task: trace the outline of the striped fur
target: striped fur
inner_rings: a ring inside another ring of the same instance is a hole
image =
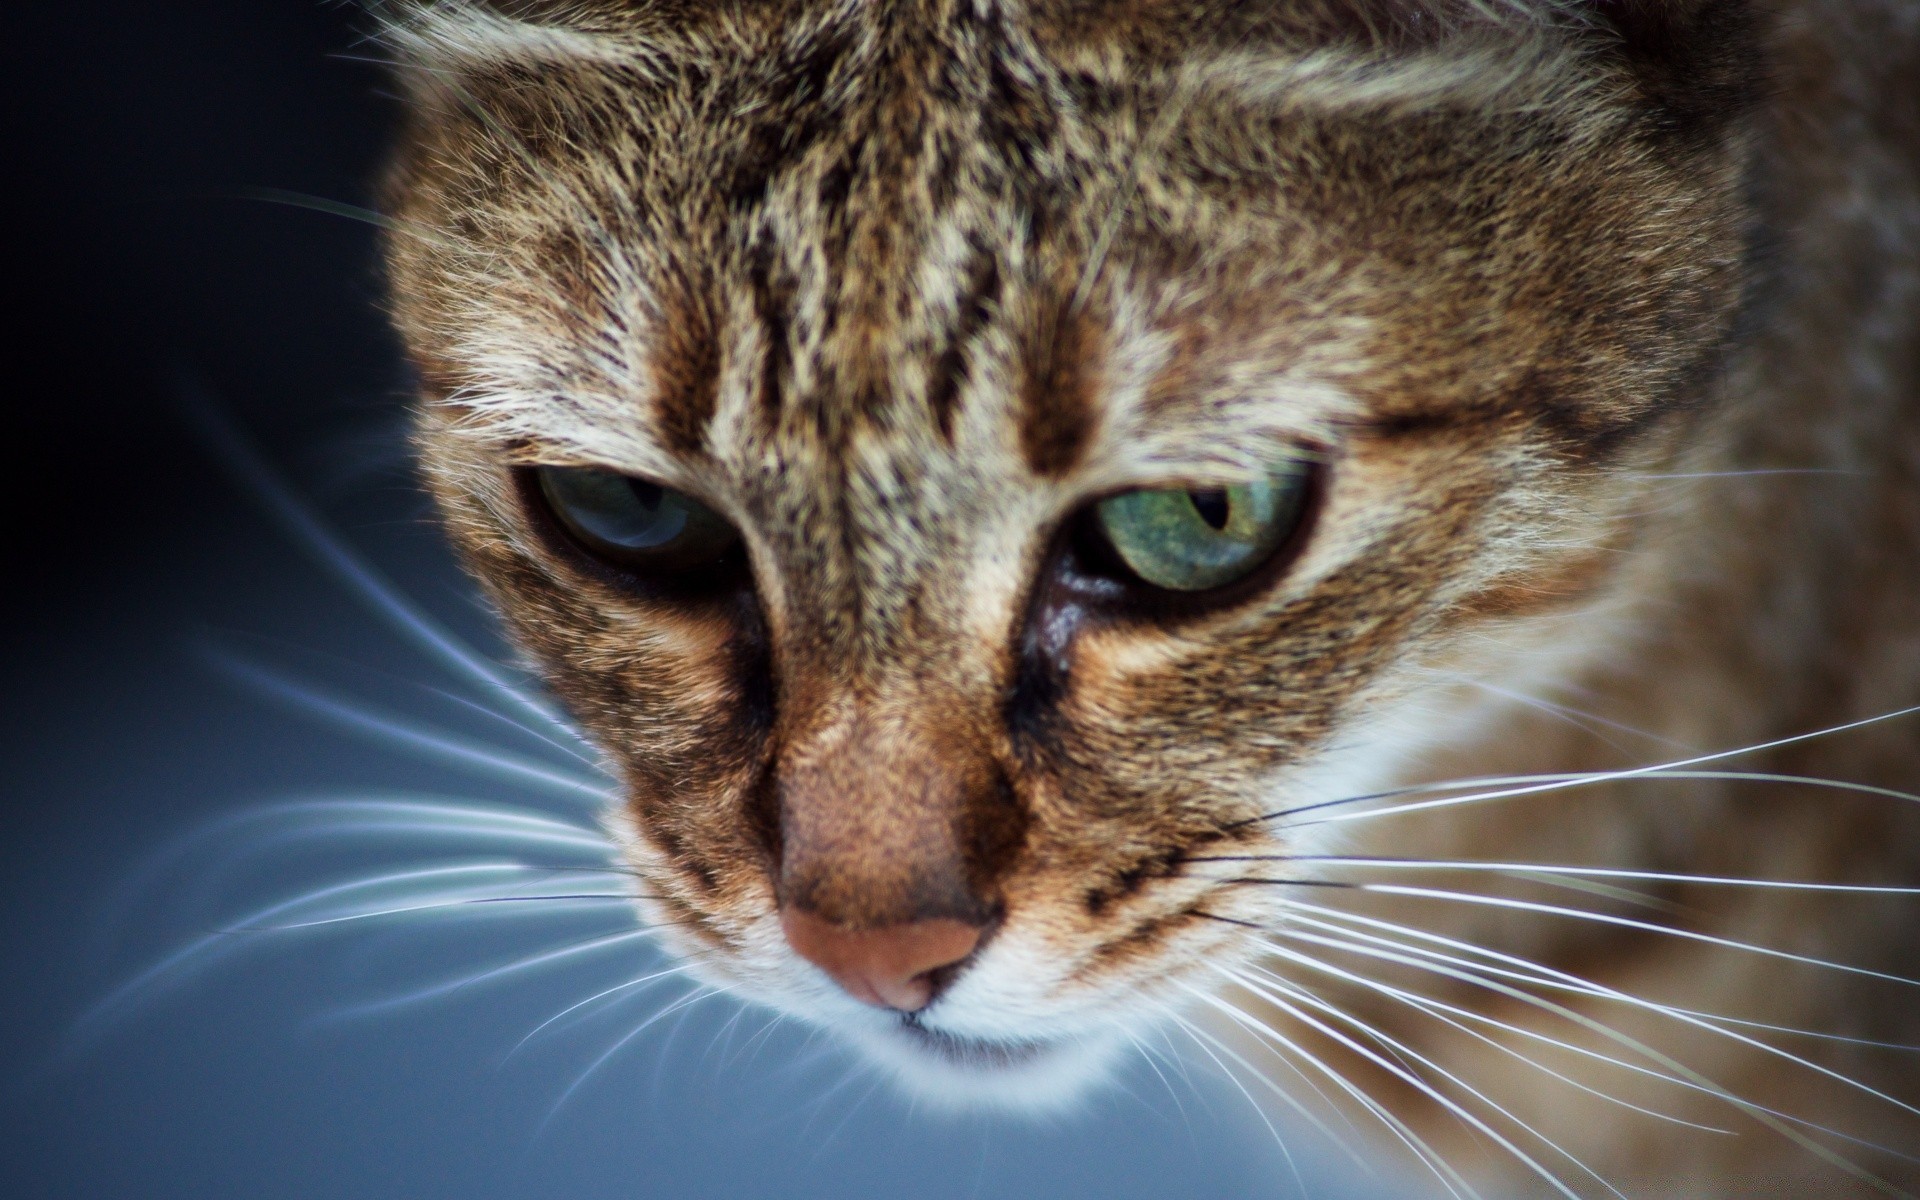
[[[1812,0],[1779,15],[1733,0],[1593,4],[933,0],[573,3],[389,5],[386,15],[413,107],[391,182],[393,310],[422,379],[421,453],[456,540],[525,648],[628,781],[632,858],[688,952],[715,981],[843,1032],[936,1101],[1041,1102],[1075,1095],[1124,1036],[1264,953],[1256,929],[1289,921],[1281,889],[1234,884],[1200,860],[1345,847],[1553,862],[1617,849],[1628,863],[1915,877],[1914,822],[1840,797],[1815,822],[1793,796],[1649,806],[1626,794],[1380,822],[1345,838],[1262,815],[1405,778],[1612,767],[1670,747],[1740,745],[1920,700],[1920,413],[1914,402],[1920,51],[1912,16],[1878,0]],[[1326,460],[1313,533],[1287,571],[1215,608],[1173,613],[1087,599],[1062,561],[1061,529],[1093,499],[1134,487],[1231,483],[1303,445]],[[697,602],[621,587],[558,548],[514,477],[528,463],[613,467],[701,497],[742,530],[752,579]],[[1730,1150],[1695,1129],[1642,1125],[1483,1046],[1472,1061],[1585,1160],[1672,1196],[1753,1195],[1760,1176],[1842,1187],[1786,1138]],[[975,904],[996,923],[984,947],[912,1030],[841,995],[780,941],[777,905],[803,902],[859,927]],[[1721,986],[1657,939],[1402,905],[1377,911],[1704,1007]],[[1887,997],[1815,978],[1756,1010],[1920,1037]],[[1805,769],[1895,786],[1920,779],[1912,728],[1806,752]],[[1400,1118],[1476,1176],[1516,1170],[1427,1096],[1395,1096]],[[1762,1104],[1785,1103],[1793,1072],[1724,1043],[1705,1052],[1721,1082]],[[1913,907],[1834,943],[1884,967],[1915,934]],[[1702,919],[1731,937],[1791,936],[1798,910],[1743,907]],[[1849,1133],[1912,1146],[1915,1125],[1835,1099]],[[1439,1036],[1362,991],[1341,1002],[1411,1039]],[[1512,695],[1574,696],[1609,725],[1574,724]],[[1809,485],[1729,474],[1775,466],[1854,472]],[[1445,1001],[1544,1025],[1465,986]],[[1388,1095],[1392,1074],[1357,1058],[1344,1068]],[[1718,837],[1711,812],[1739,812],[1746,835]],[[1888,1070],[1824,1045],[1853,1074]]]

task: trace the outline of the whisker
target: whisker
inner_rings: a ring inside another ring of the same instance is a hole
[[[1433,1007],[1586,1057],[1638,1074],[1722,1100],[1737,1108],[1748,1109],[1810,1128],[1820,1133],[1898,1157],[1915,1161],[1920,1159],[1883,1145],[1850,1135],[1788,1112],[1747,1100],[1734,1098],[1716,1085],[1707,1085],[1630,1062],[1529,1029],[1427,997],[1404,992],[1363,976],[1355,980],[1362,985],[1398,997],[1418,1007]],[[1484,987],[1489,983],[1470,974],[1439,970],[1425,964],[1416,964],[1405,959],[1373,952],[1364,946],[1338,937],[1321,937],[1290,930],[1282,935],[1316,945],[1430,970],[1464,981],[1473,981]],[[1598,1096],[1662,1119],[1716,1133],[1733,1133],[1728,1130],[1698,1124],[1636,1106],[1595,1091]],[[1557,1015],[1568,1015],[1549,1001],[1534,1005]],[[1627,1045],[1632,1040],[1613,1030],[1613,1039]],[[1309,922],[1320,927],[1333,930],[1337,927],[1319,922]],[[1575,1081],[1566,1079],[1570,1083],[1584,1091],[1592,1091]],[[1319,960],[1306,960],[1309,965],[1319,967]],[[1493,1044],[1511,1053],[1510,1048]],[[1545,1066],[1525,1060],[1545,1070]],[[1451,961],[1463,961],[1444,956]],[[1710,1018],[1720,1020],[1732,1020],[1728,1018]],[[1681,1013],[1691,1010],[1675,1009]]]
[[[1171,84],[1161,108],[1134,148],[1126,167],[1126,176],[1098,231],[1068,307],[1068,313],[1076,315],[1083,311],[1091,296],[1115,239],[1130,212],[1141,182],[1141,173],[1146,162],[1172,134],[1198,91],[1199,80],[1183,71]]]
[[[572,725],[411,603],[401,592],[330,530],[271,466],[263,454],[226,418],[220,406],[200,381],[185,378],[178,384],[183,408],[221,464],[257,498],[271,517],[322,567],[411,641],[434,658],[568,738],[580,739]]]
[[[599,950],[626,945],[634,941],[650,939],[657,935],[657,926],[648,926],[593,937],[535,954],[452,981],[344,1010],[342,1016],[355,1018],[440,998],[494,980],[521,973],[561,960],[583,956]]]
[[[1298,1116],[1307,1121],[1367,1174],[1378,1177],[1377,1168],[1361,1156],[1355,1148],[1328,1126],[1296,1097],[1273,1081],[1268,1074],[1206,1030],[1181,1016],[1170,1007],[1164,1010],[1169,1019],[1212,1061],[1264,1119],[1264,1110],[1241,1082],[1239,1077],[1219,1056],[1224,1055],[1277,1097]],[[1264,1029],[1259,1036],[1275,1053],[1274,1058],[1301,1080],[1358,1138],[1359,1132],[1339,1105],[1285,1053],[1304,1053],[1287,1042],[1284,1047],[1272,1040],[1278,1034]],[[1252,1018],[1238,1010],[1231,1010],[1242,1020],[1235,1021],[1246,1029]],[[1419,1159],[1420,1153],[1409,1143],[1409,1149]]]
[[[1479,1194],[1454,1168],[1403,1121],[1361,1088],[1299,1045],[1221,998],[1181,981],[1175,981],[1177,985],[1262,1040],[1299,1058],[1324,1076],[1379,1120],[1457,1200],[1469,1197],[1480,1200]],[[1284,1099],[1287,1095],[1255,1070],[1255,1076]],[[1251,1065],[1210,1037],[1214,1044],[1252,1070]]]
[[[506,726],[553,749],[602,776],[606,774],[602,759],[582,752],[577,746],[585,744],[576,737],[573,746],[542,732],[530,724],[517,720],[486,705],[446,689],[416,683],[422,690],[467,709],[482,717]]]
[[[1784,1124],[1788,1121],[1854,1142],[1860,1140],[1748,1101],[1670,1056],[1595,1019],[1529,991],[1501,982],[1497,975],[1533,985],[1616,1002],[1675,1019],[1748,1046],[1813,1071],[1920,1116],[1920,1111],[1877,1089],[1801,1057],[1688,1014],[1527,960],[1450,938],[1380,920],[1289,901],[1289,906],[1344,921],[1391,930],[1401,936],[1445,945],[1482,957],[1519,966],[1523,972],[1516,972],[1296,916],[1293,920],[1335,930],[1342,939],[1358,939],[1390,949],[1365,949],[1343,941],[1341,949],[1440,974],[1494,992],[1558,1016],[1633,1051],[1697,1083],[1701,1088],[1790,1140],[1831,1165],[1886,1192],[1892,1185]],[[1311,942],[1312,936],[1289,930],[1275,932]],[[1891,1194],[1908,1195],[1894,1188]]]
[[[1149,1047],[1131,1032],[1123,1029],[1122,1034],[1138,1053],[1165,1089],[1180,1115],[1184,1127],[1192,1141],[1193,1128],[1191,1119],[1180,1097],[1152,1054]]]
[[[1920,704],[1805,733],[1663,763],[1616,770],[1545,777],[1545,782],[1474,795],[1449,797],[1358,813],[1337,814],[1326,821],[1352,820],[1553,791],[1569,788],[1653,776],[1678,779],[1694,777],[1677,773],[1685,768],[1780,748],[1875,725],[1920,713]],[[1461,784],[1423,785],[1296,806],[1242,822],[1249,823],[1279,819],[1304,813],[1427,791],[1457,789]],[[1891,789],[1812,778],[1776,776],[1775,780],[1819,784],[1920,803],[1920,796]],[[1741,773],[1738,777],[1759,779],[1767,776]]]
[[[472,698],[395,672],[383,670],[357,660],[249,631],[222,630],[214,641],[214,648],[251,662],[258,661],[244,652],[228,650],[222,644],[226,639],[258,644],[303,658],[325,662],[373,679],[386,680],[412,691],[422,693],[461,707],[480,717],[534,740],[598,774],[604,774],[601,760],[582,752],[578,736],[564,742],[543,732],[537,727]],[[284,675],[291,679],[294,671],[285,668]]]
[[[1309,955],[1295,954],[1275,945],[1274,952],[1286,960],[1403,1003],[1574,1088],[1608,1102],[1669,1123],[1713,1133],[1732,1135],[1734,1131],[1690,1121],[1638,1105],[1580,1082],[1473,1029],[1445,1014],[1451,1013],[1559,1048],[1680,1086],[1693,1087],[1684,1080],[1575,1045],[1553,1037],[1398,988],[1356,972],[1346,971]],[[1347,949],[1338,939],[1303,936],[1298,939],[1333,949]],[[1258,967],[1248,967],[1281,982],[1286,982]]]
[[[522,808],[485,804],[463,798],[437,798],[415,793],[375,794],[344,797],[318,797],[247,808],[207,823],[171,841],[128,874],[115,890],[128,897],[140,896],[163,874],[196,848],[224,839],[245,839],[222,854],[229,861],[243,853],[258,852],[295,838],[333,838],[345,833],[358,837],[376,833],[426,833],[517,842],[527,846],[560,846],[610,855],[615,851],[602,830]],[[278,824],[287,827],[276,832],[248,833],[249,827]],[[349,822],[340,819],[343,814],[367,819]],[[601,869],[611,872],[627,870],[609,865]]]
[[[1662,743],[1683,751],[1692,750],[1690,746],[1677,740],[1563,704],[1497,685],[1462,672],[1418,667],[1419,673],[1448,679],[1524,705],[1557,718],[1594,735],[1615,749],[1624,751],[1618,743],[1606,738],[1595,726]]]
[[[1672,770],[1649,770],[1628,776],[1605,772],[1563,777],[1561,782],[1547,786],[1514,788],[1485,793],[1393,806],[1296,823],[1290,827],[1301,828],[1315,824],[1347,821],[1466,804],[1505,800],[1514,797],[1599,785],[1625,779],[1631,781],[1687,781],[1716,780],[1736,782],[1789,784],[1879,797],[1920,804],[1920,795],[1888,787],[1819,777],[1757,772],[1707,772]]]
[[[279,923],[271,925],[245,925],[228,927],[224,932],[237,933],[291,932],[359,921],[493,904],[572,903],[611,901],[631,902],[635,897],[628,892],[613,893],[546,894],[511,896],[486,896],[441,900],[428,903],[365,910],[306,921]]]
[[[477,875],[525,871],[516,863],[478,863],[420,869],[362,878],[328,886],[264,907],[240,919],[240,927],[261,926],[283,913],[289,913],[318,902],[376,888]],[[76,1030],[97,1022],[164,977],[217,948],[233,944],[235,935],[229,929],[201,936],[126,981],[81,1015],[75,1022]]]
[[[1735,1131],[1691,1121],[1629,1102],[1581,1082],[1482,1033],[1467,1027],[1454,1017],[1471,1020],[1575,1054],[1685,1088],[1704,1090],[1685,1080],[1498,1019],[1399,988],[1362,975],[1334,972],[1319,961],[1303,955],[1299,960],[1314,970],[1326,970],[1359,986],[1401,1002],[1576,1089],[1603,1100],[1662,1121],[1711,1133],[1732,1135]],[[1335,938],[1302,938],[1330,948],[1345,949],[1344,945]]]
[[[509,1059],[542,1032],[573,1013],[608,997],[672,976],[686,973],[692,966],[687,963],[680,963],[634,979],[628,980],[593,994],[564,1008],[541,1022],[520,1039],[508,1053]]]
[[[1405,1044],[1296,984],[1270,984],[1223,967],[1220,973],[1277,1006],[1293,1017],[1366,1057],[1417,1088],[1502,1147],[1569,1200],[1581,1199],[1562,1179],[1468,1109],[1445,1095],[1438,1087],[1409,1066],[1392,1064],[1299,1009],[1295,1002],[1325,1014],[1372,1041],[1410,1059],[1449,1082],[1580,1169],[1622,1200],[1626,1200],[1624,1194],[1580,1159],[1455,1074]]]
[[[775,1009],[767,1017],[759,1029],[742,1048],[741,1055],[748,1063],[754,1062],[758,1052],[758,1047],[771,1040],[771,1035],[787,1021],[787,1013]]]
[[[617,1040],[594,1060],[558,1097],[540,1127],[542,1131],[556,1117],[567,1102],[594,1074],[622,1049],[659,1021],[672,1014],[719,993],[719,988],[703,987],[694,990],[671,1005],[654,1014]]]
[[[1190,1025],[1170,1011],[1166,1012],[1215,1064],[1246,1100],[1252,1110],[1266,1128],[1280,1152],[1302,1200],[1309,1200],[1309,1193],[1291,1150],[1262,1107],[1234,1074],[1217,1055],[1200,1040]],[[1296,1108],[1304,1118],[1311,1121],[1336,1144],[1346,1148],[1341,1140],[1333,1137],[1331,1131],[1296,1103]],[[1173,1095],[1172,1086],[1162,1074],[1162,1080]],[[1184,1120],[1186,1116],[1184,1106],[1179,1106]],[[1188,1121],[1189,1134],[1192,1127]],[[1179,1098],[1175,1096],[1176,1106]]]
[[[1735,939],[1657,924],[1628,917],[1519,899],[1405,885],[1383,884],[1358,884],[1357,889],[1371,893],[1428,899],[1538,913],[1629,928],[1792,962],[1919,988],[1920,980]]]
[[[1746,470],[1669,473],[1629,473],[1630,477],[1643,480],[1670,481],[1721,478],[1742,478],[1772,476],[1861,476],[1864,472],[1849,469],[1829,468],[1759,468]]]
[[[1394,870],[1423,870],[1497,873],[1524,876],[1534,873],[1668,883],[1820,892],[1824,893],[1890,895],[1920,895],[1920,886],[1838,884],[1634,870],[1619,868],[1474,860],[1434,860],[1392,856],[1337,855],[1220,855],[1188,857],[1185,862],[1282,862]],[[1229,879],[1222,882],[1277,883],[1296,884],[1297,880],[1270,880],[1256,877],[1249,879]],[[1372,885],[1350,884],[1346,886],[1367,887]]]
[[[258,689],[345,727],[467,766],[485,768],[506,777],[537,783],[573,796],[585,796],[602,804],[610,795],[608,785],[560,771],[533,761],[477,745],[448,734],[422,729],[374,711],[370,706],[349,704],[316,689],[288,681],[248,661],[210,650],[210,657],[231,674]]]
[[[344,218],[376,227],[383,231],[413,238],[442,249],[448,249],[452,245],[429,228],[416,222],[404,220],[359,205],[292,190],[268,187],[243,188],[238,194],[244,199],[292,207]]]
[[[1739,1018],[1673,1006],[1673,1011],[1715,1022],[1843,1044],[1908,1053],[1920,1053],[1920,1044],[1894,1042],[1855,1037],[1826,1032]]]

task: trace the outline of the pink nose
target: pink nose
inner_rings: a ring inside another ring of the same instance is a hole
[[[848,929],[801,909],[786,909],[781,916],[786,939],[796,952],[822,969],[855,998],[868,1004],[912,1013],[929,1005],[935,989],[931,973],[964,960],[977,946],[982,932],[975,926],[949,918],[930,919],[872,929]]]

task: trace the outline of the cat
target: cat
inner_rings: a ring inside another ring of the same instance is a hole
[[[705,981],[837,1033],[931,1104],[1045,1109],[1086,1093],[1139,1031],[1178,1022],[1208,1057],[1264,1072],[1275,1108],[1344,1112],[1458,1195],[1828,1196],[1914,1188],[1920,845],[1920,398],[1920,8],[1893,0],[798,0],[445,2],[383,6],[409,108],[386,194],[391,311],[419,379],[417,450],[454,542],[529,659],[614,767],[625,794],[614,819],[644,916]]]

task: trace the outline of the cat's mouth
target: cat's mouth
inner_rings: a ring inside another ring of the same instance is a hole
[[[1064,1110],[1109,1073],[1119,1051],[1119,1041],[1095,1028],[1057,1037],[976,1037],[931,1026],[919,1017],[903,1018],[867,1028],[856,1040],[874,1063],[888,1069],[913,1096],[933,1108],[951,1110],[992,1110],[1037,1113]]]
[[[1030,1065],[1044,1058],[1056,1048],[1054,1043],[1040,1040],[1006,1042],[971,1038],[926,1027],[914,1015],[903,1015],[898,1027],[905,1039],[916,1048],[936,1058],[948,1066],[979,1071],[1010,1070]]]

